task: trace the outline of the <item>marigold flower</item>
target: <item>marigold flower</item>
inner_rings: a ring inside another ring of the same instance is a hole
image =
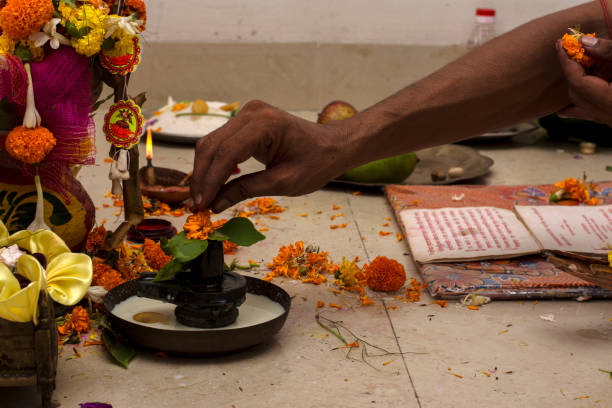
[[[16,42],[5,35],[1,35],[0,38],[0,53],[5,54],[14,54],[14,50],[15,48]]]
[[[395,291],[402,287],[406,280],[406,276],[404,268],[401,264],[396,261],[383,256],[378,256],[368,265],[363,266],[366,277],[368,286],[374,290],[381,291]]]
[[[66,314],[64,318],[65,319],[63,325],[58,327],[58,333],[61,335],[69,335],[75,332],[80,334],[81,333],[89,331],[91,322],[90,318],[87,312],[82,306],[77,306],[73,308],[72,313]]]
[[[82,55],[89,57],[98,53],[101,49],[102,44],[105,38],[105,31],[107,15],[100,9],[90,4],[84,4],[75,10],[71,9],[67,19],[79,30],[87,29],[88,33],[79,38],[77,37],[71,37],[71,43],[76,52]]]
[[[186,232],[187,239],[206,240],[209,235],[219,228],[223,226],[227,220],[223,219],[213,222],[211,220],[212,211],[210,209],[189,215],[183,227]]]
[[[586,68],[590,67],[594,64],[595,60],[591,57],[589,55],[585,54],[585,50],[580,43],[579,38],[584,35],[595,37],[595,33],[588,34],[584,34],[579,31],[575,29],[571,29],[572,34],[564,34],[562,38],[562,45],[569,57],[579,63]]]
[[[5,5],[0,11],[0,28],[7,37],[14,40],[20,40],[25,39],[30,35],[39,31],[53,16],[54,8],[52,0],[8,0]]]
[[[119,285],[125,282],[121,274],[110,266],[105,264],[99,258],[94,258],[93,263],[93,273],[92,286],[103,286],[106,290],[110,290]]]
[[[590,190],[595,190],[594,186],[574,178],[570,177],[560,182],[553,184],[552,193],[550,197],[550,202],[558,202],[561,204],[566,200],[571,200],[577,203],[583,203],[589,205],[597,205],[599,200],[595,197],[591,197]]]
[[[86,252],[91,253],[96,253],[97,249],[101,248],[104,243],[107,233],[107,231],[103,224],[95,227],[89,232],[85,245]]]
[[[120,57],[132,53],[134,49],[133,40],[134,36],[133,36],[121,29],[117,29],[111,37],[115,42],[112,48],[103,50],[103,54],[112,57]]]
[[[144,254],[147,261],[150,266],[155,270],[159,270],[169,262],[172,258],[171,256],[167,255],[159,245],[159,244],[154,241],[150,239],[146,238],[144,242]]]
[[[33,129],[26,128],[22,126],[18,126],[11,131],[7,137],[5,143],[5,147],[8,153],[14,158],[24,163],[30,164],[34,164],[42,162],[48,154],[52,151],[56,144],[56,140],[52,133],[44,127],[40,126]]]
[[[335,273],[339,267],[328,259],[328,252],[320,252],[318,248],[310,246],[305,249],[302,241],[298,241],[293,244],[281,247],[278,254],[268,266],[271,270],[266,277],[271,279],[277,276],[284,276],[293,279],[298,279],[305,283],[319,284],[328,281],[322,273]]]

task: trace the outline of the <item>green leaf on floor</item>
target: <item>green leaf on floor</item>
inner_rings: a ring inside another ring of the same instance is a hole
[[[129,364],[136,354],[135,348],[121,338],[112,328],[108,320],[105,316],[100,320],[99,325],[103,328],[102,333],[102,338],[105,344],[107,350],[119,365],[127,369]]]

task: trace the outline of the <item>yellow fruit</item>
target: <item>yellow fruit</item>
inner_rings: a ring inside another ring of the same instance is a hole
[[[191,111],[194,113],[201,114],[205,114],[207,113],[209,108],[207,103],[203,100],[201,99],[197,99],[192,103],[191,107]]]
[[[358,112],[352,105],[347,102],[341,101],[333,101],[324,107],[322,111],[318,114],[318,118],[317,123],[321,124],[325,124],[336,120],[340,120],[349,118]]]

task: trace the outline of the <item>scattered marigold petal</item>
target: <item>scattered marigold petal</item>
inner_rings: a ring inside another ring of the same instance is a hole
[[[321,301],[317,301],[317,308],[321,308],[325,306],[325,303]]]
[[[382,236],[387,236],[391,234],[391,232],[381,231],[379,231],[379,235]]]
[[[111,158],[108,158],[108,157],[104,159],[104,162],[107,163],[112,163],[115,161]]]
[[[361,191],[354,191],[352,194],[355,196],[357,196],[361,195]]]
[[[328,306],[332,308],[341,309],[342,309],[342,306],[334,303],[329,303]]]
[[[443,308],[446,308],[447,306],[447,301],[445,300],[437,300],[434,302]]]
[[[398,242],[402,241],[403,237],[401,233],[397,233],[396,236],[396,238]]]
[[[480,308],[481,307],[470,305],[468,305],[467,308],[471,310],[479,310]]]
[[[341,207],[335,204],[333,204],[332,208],[335,212],[336,211],[341,209]]]

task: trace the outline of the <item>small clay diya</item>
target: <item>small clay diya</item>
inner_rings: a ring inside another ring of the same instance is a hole
[[[154,182],[150,184],[150,176],[146,175],[151,172],[151,168],[146,166],[139,169],[139,177],[141,185],[141,190],[142,194],[168,204],[178,204],[188,199],[190,195],[189,180],[188,174],[174,169],[158,167],[153,167]]]
[[[148,238],[155,241],[159,241],[162,238],[167,238],[169,239],[176,235],[177,231],[175,227],[167,220],[156,218],[146,218],[137,226],[130,228],[127,235],[128,239],[134,242],[140,243],[144,242],[145,238]]]

